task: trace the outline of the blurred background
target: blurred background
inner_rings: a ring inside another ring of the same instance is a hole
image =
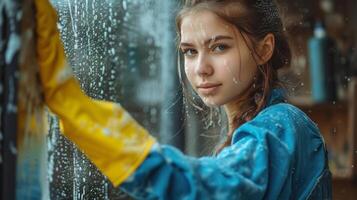
[[[174,18],[180,6],[180,0],[51,0],[59,15],[58,25],[69,62],[84,91],[93,98],[119,102],[146,128],[162,143],[173,145],[192,156],[210,155],[226,130],[223,126],[225,119],[219,117],[220,109],[201,111],[202,103],[194,96],[194,100],[199,107],[192,105],[189,100],[182,97],[182,91],[177,72],[177,54]],[[334,179],[334,199],[357,199],[356,167],[357,161],[357,55],[356,47],[357,26],[357,2],[353,0],[278,0],[279,6],[287,35],[293,51],[292,67],[280,71],[280,77],[286,85],[289,95],[289,101],[303,110],[317,123],[325,139],[329,152],[330,166]],[[49,132],[46,138],[45,155],[38,160],[45,159],[46,173],[46,181],[33,192],[45,199],[131,199],[118,189],[114,188],[96,169],[75,146],[60,134],[56,117],[48,113]],[[1,170],[2,197],[6,187],[6,174],[21,173],[8,166],[7,160],[15,159],[6,155],[17,155],[13,151],[7,152],[7,146],[11,143],[9,123],[16,125],[16,118],[2,109],[0,140],[2,149]],[[10,95],[12,90],[2,89],[9,86],[8,72],[2,68],[1,73],[2,81],[1,93],[1,107],[5,108],[10,103],[6,100]],[[2,17],[0,21],[2,29],[9,26]],[[7,46],[2,44],[2,58],[6,54]],[[12,18],[17,16],[1,11]],[[2,33],[2,39],[11,37]],[[26,179],[32,174],[20,176]],[[7,62],[0,62],[5,66]]]

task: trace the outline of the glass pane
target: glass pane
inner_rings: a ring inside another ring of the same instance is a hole
[[[155,136],[159,137],[161,132],[166,126],[162,119],[162,114],[167,108],[166,104],[171,104],[179,87],[176,80],[175,51],[175,36],[173,18],[175,5],[174,1],[160,0],[150,0],[146,1],[134,0],[113,1],[109,0],[101,1],[88,0],[82,1],[57,0],[52,2],[58,12],[59,18],[58,26],[69,62],[83,89],[88,95],[94,98],[119,102],[145,127]],[[51,125],[49,139],[49,167],[50,193],[51,199],[123,199],[127,198],[119,189],[115,189],[75,147],[59,133],[58,123],[56,118],[52,116],[49,120]]]

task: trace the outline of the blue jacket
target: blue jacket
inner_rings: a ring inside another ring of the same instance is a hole
[[[299,199],[331,199],[331,174],[328,168],[326,151],[324,141],[316,125],[299,109],[285,102],[282,90],[275,89],[272,93],[267,107],[263,110],[252,120],[244,124],[235,130],[232,141],[232,145],[222,150],[217,156],[196,158],[185,155],[173,147],[164,145],[156,145],[143,163],[129,179],[121,185],[122,189],[137,199],[167,199],[171,200],[178,199],[220,199],[224,200],[233,199],[255,200],[264,199],[276,200]]]

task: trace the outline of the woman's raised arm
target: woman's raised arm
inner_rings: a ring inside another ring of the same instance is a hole
[[[153,144],[157,141],[143,128],[119,105],[111,102],[99,101],[94,100],[85,95],[81,89],[78,82],[74,76],[71,69],[67,64],[64,50],[57,27],[57,16],[56,12],[47,0],[35,0],[36,14],[36,26],[37,54],[39,69],[39,73],[44,95],[45,101],[50,110],[60,117],[62,132],[82,150],[85,154],[114,185],[118,185],[134,172],[147,156]]]

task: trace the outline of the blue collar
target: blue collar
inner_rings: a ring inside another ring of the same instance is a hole
[[[286,91],[284,89],[280,88],[275,88],[277,89],[273,89],[270,94],[268,98],[267,104],[266,107],[279,103],[283,103],[286,102]]]

